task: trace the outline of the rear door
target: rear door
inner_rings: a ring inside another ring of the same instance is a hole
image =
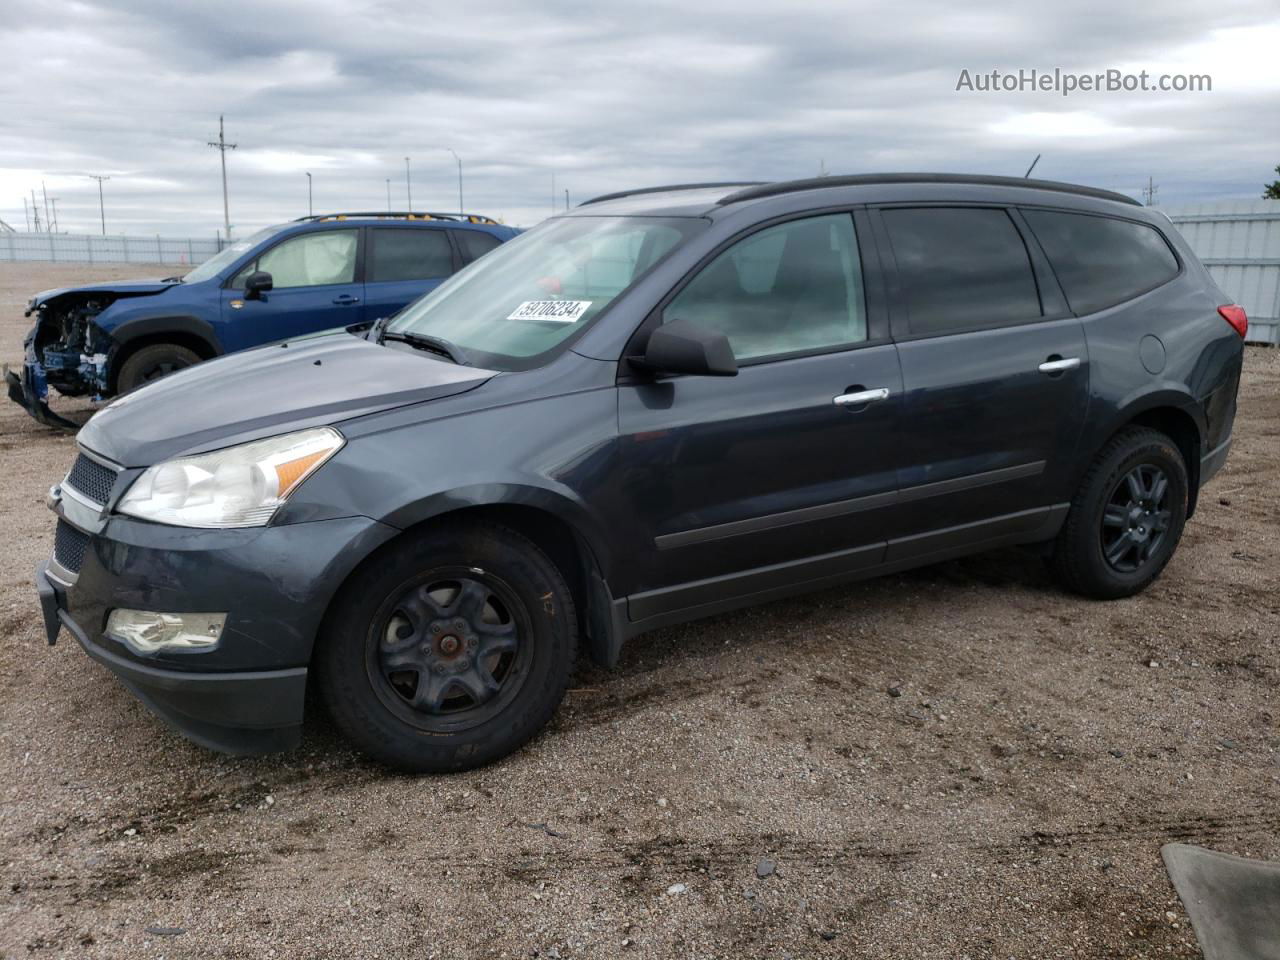
[[[1089,365],[1082,325],[1070,312],[1038,246],[1016,211],[996,206],[894,206],[874,211],[886,258],[892,263],[889,300],[904,384],[898,475],[905,531],[889,545],[888,561],[917,559],[989,541],[1026,535],[1049,525],[1069,496],[1076,450],[1089,404]]]
[[[352,227],[308,232],[287,237],[259,254],[253,261],[242,267],[222,292],[222,315],[226,323],[223,340],[228,351],[358,322],[364,287],[359,279],[360,229]],[[244,297],[244,279],[256,270],[272,274],[273,289],[252,300]]]
[[[381,226],[366,228],[368,253],[366,259],[364,320],[368,322],[394,314],[410,302],[433,289],[454,272],[460,264],[459,255],[450,240],[450,230],[436,226]]]
[[[860,255],[854,219],[848,212],[792,220],[760,229],[734,242],[702,268],[661,310],[661,321],[680,319],[727,334],[741,368],[735,377],[682,377],[624,382],[619,389],[620,450],[625,463],[627,514],[652,544],[636,592],[628,599],[631,619],[640,620],[866,568],[881,560],[888,531],[882,508],[893,498],[901,383],[895,349],[888,336],[878,273]]]

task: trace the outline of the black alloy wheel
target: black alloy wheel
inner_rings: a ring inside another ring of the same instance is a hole
[[[1101,534],[1104,558],[1111,567],[1122,573],[1136,573],[1157,554],[1167,534],[1173,513],[1169,508],[1169,478],[1158,465],[1143,463],[1135,466],[1124,476],[1111,493],[1103,513]]]

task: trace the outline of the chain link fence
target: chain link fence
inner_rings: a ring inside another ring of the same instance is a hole
[[[0,232],[0,262],[141,263],[195,266],[217,253],[226,244],[218,237],[190,238],[126,235],[107,236],[46,233]]]

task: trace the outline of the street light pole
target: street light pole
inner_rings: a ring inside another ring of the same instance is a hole
[[[312,189],[312,174],[306,171],[306,175],[308,184],[308,217],[313,216]]]
[[[386,180],[387,202],[387,211],[390,213],[392,209],[391,192],[390,180],[389,176]]]
[[[405,159],[406,175],[406,185],[408,208],[408,212],[412,212],[412,199],[411,188],[410,165],[410,159],[406,155]]]
[[[87,175],[90,179],[95,179],[98,183],[100,203],[100,209],[101,231],[103,236],[106,236],[105,225],[105,215],[103,195],[103,182],[110,179],[110,176],[104,175]]]
[[[445,149],[453,155],[457,163],[458,171],[458,212],[461,213],[465,210],[463,199],[463,177],[462,162],[458,154],[450,148]]]

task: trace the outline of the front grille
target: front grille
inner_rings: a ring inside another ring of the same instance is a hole
[[[101,464],[80,452],[64,483],[97,504],[105,504],[115,483],[116,472],[110,468]]]
[[[89,539],[89,535],[72,526],[63,520],[59,520],[56,525],[54,549],[54,557],[57,563],[70,573],[78,573],[82,565]]]

